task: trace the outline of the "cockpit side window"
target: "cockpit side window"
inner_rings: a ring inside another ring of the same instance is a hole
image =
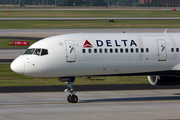
[[[41,49],[36,49],[34,53],[36,55],[40,55]]]
[[[29,49],[23,54],[33,54],[33,53],[35,49]]]
[[[47,55],[48,54],[48,50],[46,49],[42,49],[41,56],[43,55]]]

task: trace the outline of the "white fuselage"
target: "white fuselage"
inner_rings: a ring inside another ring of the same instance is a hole
[[[27,49],[40,49],[40,50],[44,49],[48,50],[48,54],[43,55],[31,54],[26,54],[22,55],[15,59],[11,65],[11,69],[17,73],[29,76],[48,77],[76,76],[93,76],[100,75],[104,76],[111,75],[117,75],[134,74],[155,72],[159,72],[168,71],[176,71],[180,70],[180,52],[179,48],[180,44],[179,37],[180,39],[180,34],[176,33],[148,33],[144,34],[134,33],[136,34],[130,33],[80,33],[76,34],[70,34],[60,35],[52,37],[46,38],[35,43]]]

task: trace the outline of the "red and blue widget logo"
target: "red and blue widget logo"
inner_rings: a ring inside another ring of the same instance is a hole
[[[91,43],[87,40],[86,40],[83,46],[83,48],[92,48],[93,47]]]

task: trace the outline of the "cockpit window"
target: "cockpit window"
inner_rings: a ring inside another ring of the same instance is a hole
[[[41,49],[36,49],[34,53],[36,55],[40,55]]]
[[[40,56],[47,55],[48,54],[48,50],[47,49],[43,49],[39,48],[36,49],[32,48],[34,49],[29,49],[23,54],[30,54],[28,55],[33,54]]]
[[[42,49],[41,56],[43,55],[47,55],[48,54],[48,50],[46,49]]]
[[[23,54],[33,54],[33,53],[35,49],[29,49]]]

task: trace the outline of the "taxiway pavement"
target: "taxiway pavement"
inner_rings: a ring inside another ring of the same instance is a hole
[[[0,49],[0,60],[9,59],[14,59],[20,55],[21,55],[27,50],[25,49],[19,49],[21,50],[17,49],[14,49],[10,50],[12,49],[6,50],[2,49],[4,50]],[[3,63],[6,62],[5,60]],[[1,60],[0,62],[1,64]]]
[[[179,106],[180,98],[180,89],[174,90],[144,90],[122,91],[104,91],[82,92],[77,92],[77,96],[79,97],[79,102],[74,104],[67,103],[66,96],[69,94],[62,92],[53,92],[31,93],[0,93],[0,119],[5,120],[73,120],[118,120],[174,120],[180,119],[180,104]]]
[[[122,28],[120,29],[0,29],[0,37],[27,37],[32,38],[30,37],[41,38],[50,37],[50,36],[63,34],[76,33],[122,33],[124,31],[126,33],[149,33],[147,32],[154,33],[160,33],[164,32],[166,28],[133,28]],[[180,32],[180,28],[168,28],[167,32]]]

